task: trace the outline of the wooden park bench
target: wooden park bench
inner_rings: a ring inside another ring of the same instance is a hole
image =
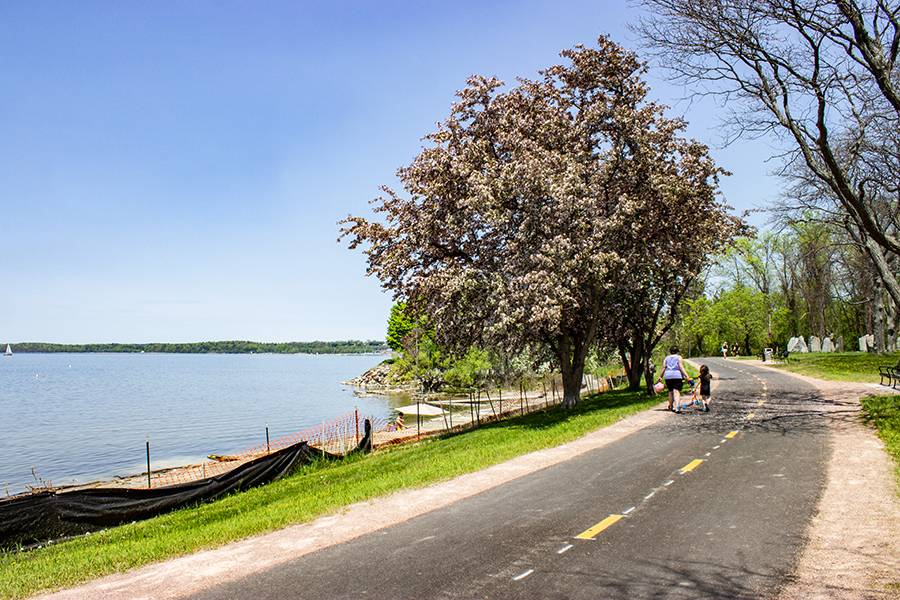
[[[895,389],[898,382],[900,384],[900,362],[899,362],[894,366],[883,365],[878,367],[880,378],[880,385],[889,386]]]

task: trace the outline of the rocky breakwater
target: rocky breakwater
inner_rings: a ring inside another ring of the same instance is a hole
[[[360,375],[342,383],[360,388],[370,392],[382,392],[401,391],[406,389],[403,384],[395,381],[392,376],[391,365],[389,362],[385,361],[368,370]]]

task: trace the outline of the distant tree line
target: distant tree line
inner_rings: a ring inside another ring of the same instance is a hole
[[[32,342],[12,344],[12,352],[17,353],[43,353],[66,352],[76,353],[97,352],[132,353],[177,353],[194,354],[213,353],[236,354],[259,353],[290,354],[322,354],[373,353],[387,350],[387,346],[383,341],[371,340],[322,341],[302,342],[260,342],[233,340],[229,341],[211,341],[187,343],[155,343],[133,344],[111,343],[83,344],[63,344]]]
[[[844,337],[846,350],[856,350],[858,336],[874,334],[876,351],[881,352],[896,348],[896,307],[863,249],[840,227],[812,219],[779,219],[776,230],[764,230],[754,237],[741,238],[716,260],[707,277],[688,296],[670,337],[689,355],[716,355],[722,343],[736,344],[742,354],[759,354],[765,346],[784,349],[792,336]]]

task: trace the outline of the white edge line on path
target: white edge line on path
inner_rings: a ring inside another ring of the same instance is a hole
[[[558,553],[556,554],[562,554],[574,547],[572,544],[568,544],[556,552]]]
[[[523,573],[513,578],[513,581],[518,581],[528,576],[534,572],[534,569],[529,569]]]

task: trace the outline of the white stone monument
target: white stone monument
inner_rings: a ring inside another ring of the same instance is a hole
[[[817,353],[822,351],[821,343],[820,339],[816,336],[810,336],[809,341],[809,351],[812,352]]]
[[[836,344],[836,351],[839,352],[843,352],[844,350],[844,340],[843,336],[839,336],[837,339]]]
[[[791,338],[788,344],[787,348],[788,352],[797,353],[805,353],[809,351],[806,343],[803,337],[801,336],[799,337]]]
[[[830,337],[825,337],[822,342],[821,352],[833,352],[835,348],[833,343]]]

